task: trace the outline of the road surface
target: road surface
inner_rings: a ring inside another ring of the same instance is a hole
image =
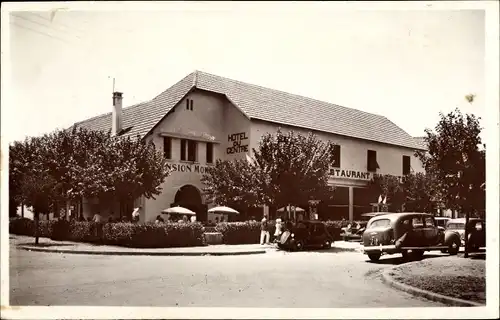
[[[11,241],[10,250],[10,305],[110,306],[251,307],[319,308],[342,307],[419,307],[444,305],[410,295],[391,288],[382,282],[380,274],[382,270],[401,262],[397,256],[382,258],[378,264],[368,262],[364,254],[352,252],[303,252],[293,253],[275,252],[264,254],[240,256],[158,257],[138,256],[108,256],[64,254],[21,251]]]

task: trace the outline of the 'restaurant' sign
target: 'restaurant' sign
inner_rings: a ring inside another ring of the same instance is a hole
[[[352,179],[363,180],[370,180],[373,176],[373,174],[369,172],[358,171],[354,170],[349,170],[333,168],[330,168],[330,170],[329,175],[334,178]]]

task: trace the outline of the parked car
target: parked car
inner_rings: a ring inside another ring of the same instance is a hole
[[[361,241],[363,233],[366,228],[366,226],[367,222],[359,222],[357,223],[352,226],[351,224],[351,228],[347,227],[341,229],[341,238],[345,241]]]
[[[481,219],[477,218],[469,218],[468,229],[469,236],[468,243],[468,250],[477,250],[482,247],[486,247],[486,238],[485,221]],[[454,233],[460,238],[461,242],[461,246],[465,246],[465,218],[459,218],[455,219],[451,219],[447,222],[446,227],[446,231],[449,233]]]
[[[330,248],[333,240],[327,229],[325,224],[321,221],[313,221],[306,220],[297,222],[295,225],[287,227],[287,228],[283,233],[278,244],[278,248],[286,250],[293,250],[297,251],[306,249],[307,248]]]
[[[444,217],[435,217],[436,224],[441,230],[445,230],[446,228],[446,226],[447,222],[452,218]]]
[[[461,243],[460,238],[456,232],[450,232],[439,229],[433,216],[425,213],[390,213],[377,216],[369,220],[368,224],[363,236],[364,253],[373,261],[378,261],[382,254],[390,254],[401,253],[405,260],[412,258],[421,259],[425,251],[438,250],[445,250],[452,255],[457,255]]]

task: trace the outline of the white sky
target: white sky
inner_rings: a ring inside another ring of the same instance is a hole
[[[480,10],[339,11],[332,5],[317,5],[298,10],[292,5],[252,6],[253,10],[234,4],[201,8],[195,4],[182,4],[170,3],[161,11],[81,11],[57,12],[51,21],[49,12],[13,12],[10,23],[11,103],[6,109],[11,126],[3,134],[9,141],[22,139],[27,135],[38,135],[111,110],[112,77],[116,77],[116,89],[123,92],[125,106],[152,98],[194,70],[200,70],[235,79],[306,96],[386,116],[413,136],[423,135],[423,130],[437,124],[439,111],[448,112],[459,106],[462,111],[485,117],[485,13]],[[473,106],[466,103],[464,96],[470,93],[478,95]]]

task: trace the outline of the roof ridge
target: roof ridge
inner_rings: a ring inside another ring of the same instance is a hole
[[[278,89],[276,89],[246,82],[210,73],[198,70],[194,72],[198,73],[223,79],[223,80],[227,80],[231,81],[248,86],[260,89],[270,90],[276,92],[306,99],[310,101],[314,101],[329,105],[328,107],[334,106],[348,110],[354,110],[365,114],[374,115],[380,117],[385,117],[384,115],[373,113],[350,107],[339,105],[332,102],[317,99],[298,94],[293,93]]]

